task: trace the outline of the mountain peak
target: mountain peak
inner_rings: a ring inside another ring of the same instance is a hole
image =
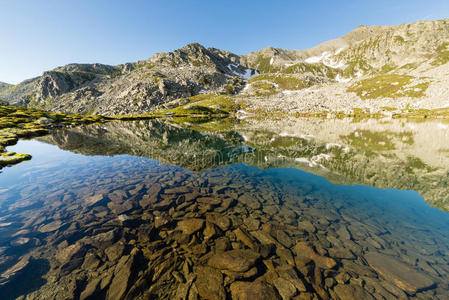
[[[206,48],[204,46],[197,42],[192,42],[177,50],[190,51],[196,51],[201,50],[199,51],[206,50]]]

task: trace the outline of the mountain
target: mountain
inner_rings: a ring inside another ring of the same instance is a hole
[[[7,83],[1,82],[0,83],[0,94],[4,93],[5,92],[10,88],[12,87],[12,85]]]
[[[394,26],[360,26],[341,38],[329,41],[307,50],[288,50],[270,47],[245,55],[239,55],[215,48],[206,48],[197,43],[190,44],[173,52],[157,54],[146,60],[114,66],[98,64],[71,64],[45,72],[40,76],[23,82],[0,92],[0,99],[13,104],[64,112],[90,113],[106,115],[140,113],[181,105],[184,101],[172,101],[200,94],[229,94],[236,100],[243,102],[249,110],[282,110],[290,113],[305,112],[341,111],[350,113],[358,109],[374,112],[410,108],[440,108],[448,106],[449,63],[449,19],[433,21],[424,21]]]
[[[117,114],[142,113],[174,99],[196,95],[202,92],[212,92],[235,93],[244,87],[243,77],[256,74],[255,70],[248,69],[234,63],[238,57],[227,52],[214,49],[207,49],[197,43],[193,43],[169,53],[159,53],[147,60],[115,66],[99,64],[71,64],[45,72],[41,76],[24,81],[2,95],[1,99],[14,104],[56,111],[102,114],[108,115]]]

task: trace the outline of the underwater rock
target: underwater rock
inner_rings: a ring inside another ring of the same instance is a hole
[[[256,261],[260,258],[259,254],[251,250],[236,249],[213,255],[208,261],[208,265],[213,267],[217,269],[222,269],[231,271],[236,272],[244,272],[248,270],[255,265]]]

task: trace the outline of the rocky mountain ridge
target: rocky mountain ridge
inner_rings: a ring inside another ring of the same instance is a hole
[[[1,82],[0,83],[0,92],[1,94],[4,90],[5,91],[11,87],[11,85],[7,83]]]
[[[440,108],[449,105],[442,100],[449,92],[447,88],[449,69],[449,20],[423,21],[395,26],[360,26],[343,37],[326,42],[307,50],[288,50],[270,47],[245,55],[239,55],[215,48],[206,48],[196,42],[169,53],[158,53],[146,60],[114,66],[99,64],[70,64],[45,72],[41,76],[24,81],[14,86],[0,86],[0,99],[9,103],[61,112],[100,114],[109,115],[143,113],[174,106],[182,105],[182,101],[173,101],[201,94],[227,94],[246,102],[248,106],[268,110],[277,109],[302,112],[315,111],[345,111],[357,108],[379,111],[384,107],[423,107]]]

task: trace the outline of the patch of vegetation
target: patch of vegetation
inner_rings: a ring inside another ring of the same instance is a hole
[[[288,67],[283,70],[282,69],[282,73],[287,74],[294,74],[311,73],[315,75],[322,75],[327,77],[331,79],[335,79],[338,74],[342,74],[341,70],[329,67],[321,63],[317,64],[301,63],[299,63]]]
[[[224,118],[204,117],[206,116],[198,117],[194,117],[188,116],[190,117],[174,117],[171,119],[172,121],[183,125],[193,130],[201,132],[215,133],[224,131],[228,131],[232,130],[238,121],[236,118]]]
[[[389,131],[382,131],[382,132],[366,130],[359,130],[351,133],[345,136],[341,136],[342,139],[350,145],[357,148],[363,149],[370,152],[393,150],[395,149],[394,139],[398,139],[404,143],[410,144],[414,144],[413,133],[409,132],[403,132],[397,133]]]
[[[394,36],[394,41],[398,43],[404,43],[405,41],[405,39],[401,36],[398,35]]]
[[[429,109],[414,109],[406,108],[408,109],[404,109],[399,113],[394,114],[393,117],[399,119],[399,118],[408,119],[445,119],[449,118],[449,108]]]
[[[258,70],[261,73],[273,73],[280,72],[281,70],[281,68],[272,64],[270,64],[271,61],[271,57],[266,57],[260,54],[256,57],[254,64],[254,68]]]
[[[414,63],[409,63],[404,65],[399,68],[400,69],[408,70],[412,70],[418,68],[421,63],[416,62]]]
[[[408,156],[407,159],[406,164],[406,168],[408,171],[412,171],[415,169],[422,170],[426,170],[430,171],[431,169],[430,167],[423,162],[420,158],[413,156]]]
[[[390,64],[386,64],[381,67],[380,72],[381,73],[387,73],[392,71],[398,67],[393,63],[388,63]]]
[[[18,154],[14,152],[2,152],[4,153],[0,153],[0,168],[6,166],[10,165],[17,164],[23,161],[29,160],[32,158],[31,155],[22,153],[23,154]]]
[[[286,90],[298,90],[306,88],[311,86],[313,84],[312,83],[304,81],[304,80],[291,76],[280,75],[270,74],[263,74],[261,75],[255,76],[249,79],[248,82],[252,84],[259,81],[265,81],[273,83],[279,87],[280,88]]]
[[[407,86],[412,82],[413,76],[394,74],[383,74],[356,82],[352,86],[348,88],[347,92],[354,92],[363,99],[389,98],[410,97],[416,98],[423,97],[428,87],[429,83],[423,83],[412,86]]]
[[[253,83],[252,82],[251,87],[255,90],[254,93],[258,96],[271,95],[276,93],[276,86],[269,82],[261,81],[257,81]]]
[[[358,72],[365,73],[372,71],[372,67],[366,60],[360,59],[356,59],[348,63],[347,67],[344,69],[343,73],[344,77],[355,77]]]
[[[105,121],[107,119],[99,116],[80,115],[76,114],[70,115],[59,113],[47,112],[40,110],[23,108],[23,107],[8,105],[0,105],[0,157],[1,155],[0,167],[21,162],[31,158],[28,154],[18,154],[5,152],[5,147],[16,143],[19,138],[28,138],[48,134],[49,129],[75,125],[86,124]]]
[[[431,65],[436,66],[440,66],[445,64],[449,62],[449,42],[444,42],[436,49],[437,55],[433,61],[432,60]]]
[[[428,88],[430,83],[429,82],[425,82],[413,86],[407,87],[407,88],[403,90],[403,94],[405,97],[416,98],[420,98],[425,96],[427,94],[425,93]]]

